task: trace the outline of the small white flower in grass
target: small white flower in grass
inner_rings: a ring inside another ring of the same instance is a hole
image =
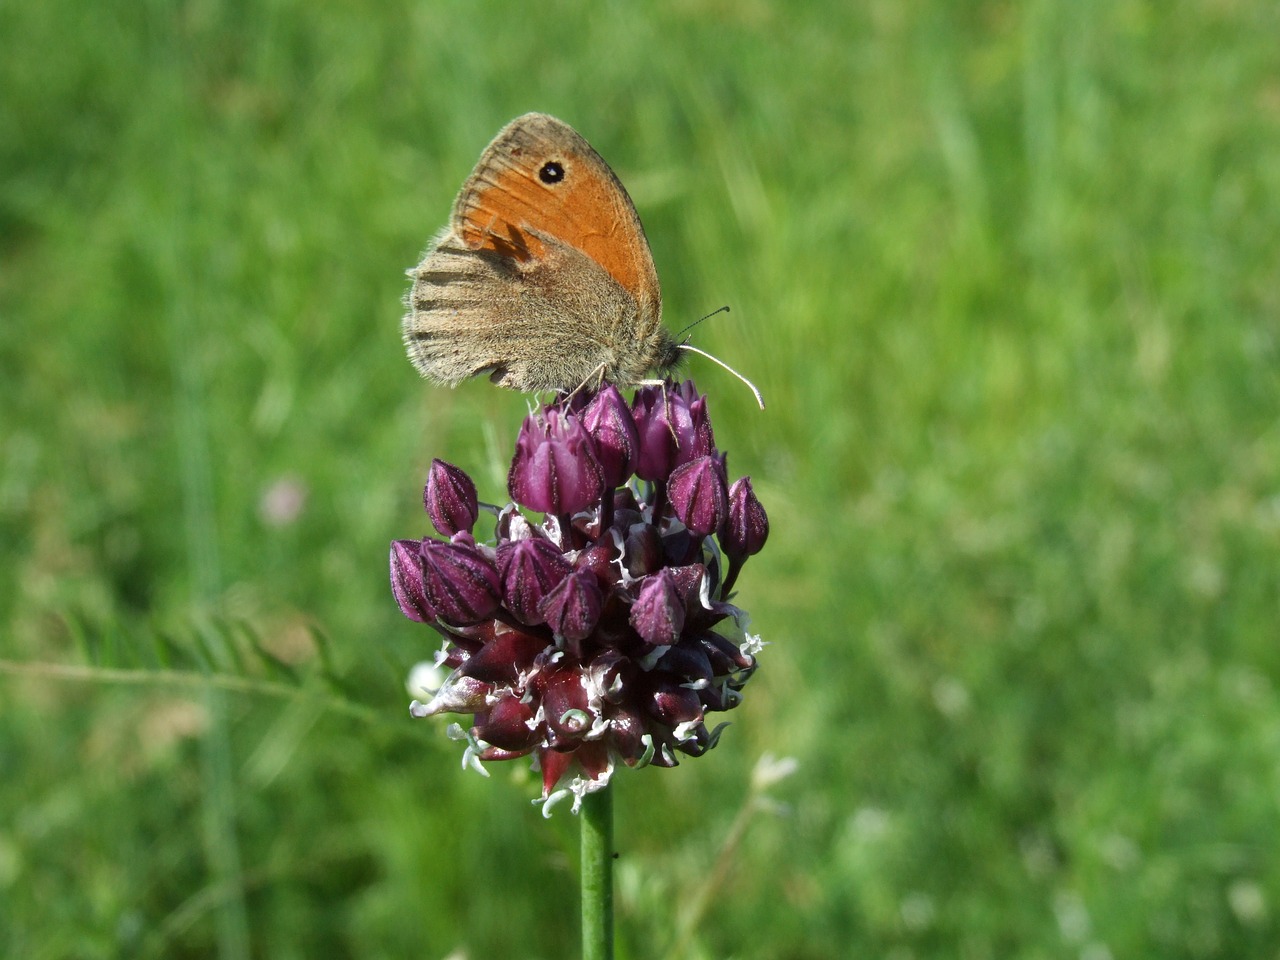
[[[793,757],[785,757],[777,758],[770,753],[766,753],[761,755],[752,772],[751,781],[752,788],[758,792],[762,792],[794,774],[799,769],[799,761]]]

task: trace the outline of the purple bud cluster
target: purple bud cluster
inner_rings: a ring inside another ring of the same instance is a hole
[[[760,639],[745,634],[746,614],[727,600],[742,566],[767,541],[768,519],[746,476],[729,485],[724,454],[717,451],[704,397],[690,382],[642,388],[629,406],[614,385],[545,406],[523,422],[507,480],[511,503],[497,512],[495,543],[478,543],[472,533],[480,510],[474,482],[457,467],[435,459],[423,494],[427,515],[443,539],[397,540],[391,546],[391,585],[405,616],[431,626],[446,638],[437,665],[452,671],[430,701],[410,704],[415,718],[453,712],[473,715],[466,738],[468,762],[534,755],[542,773],[544,802],[570,794],[576,799],[607,784],[616,764],[675,766],[678,752],[697,757],[715,745],[723,725],[708,730],[706,714],[735,707],[755,666]],[[526,517],[520,508],[544,514],[540,521]]]

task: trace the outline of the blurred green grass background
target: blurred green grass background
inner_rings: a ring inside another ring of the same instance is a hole
[[[771,647],[717,751],[672,770],[619,775],[619,957],[671,957],[691,897],[710,895],[679,956],[757,958],[1274,957],[1280,914],[1280,382],[1280,12],[1267,0],[920,3],[303,3],[263,0],[79,4],[0,5],[0,444],[0,954],[16,957],[571,957],[577,952],[574,819],[541,820],[524,765],[491,765],[492,781],[464,772],[440,725],[408,721],[404,674],[437,645],[396,610],[386,582],[388,540],[425,533],[419,491],[432,455],[463,465],[496,500],[525,400],[478,382],[451,392],[418,383],[398,341],[404,280],[489,136],[530,108],[561,115],[593,142],[631,189],[652,241],[672,328],[729,302],[696,341],[756,379],[771,404],[763,415],[728,375],[694,360],[733,474],[750,473],[774,523],[769,548],[748,567],[739,594]],[[771,790],[783,813],[759,817],[714,870],[760,754],[796,756],[801,772]],[[255,641],[303,678],[298,696],[245,652]],[[251,679],[248,689],[183,682],[199,672]]]

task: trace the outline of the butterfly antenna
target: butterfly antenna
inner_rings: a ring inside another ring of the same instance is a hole
[[[761,410],[765,410],[765,403],[759,390],[750,380],[723,361],[709,353],[685,343],[679,343],[676,348],[691,352],[707,358],[727,371],[744,383],[752,392]]]
[[[705,315],[687,326],[678,333],[676,337],[677,340],[683,340],[687,332],[706,320],[722,312],[727,313],[731,311],[729,305],[724,305]]]

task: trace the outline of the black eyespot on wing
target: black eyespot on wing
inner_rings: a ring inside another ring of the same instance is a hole
[[[556,160],[552,160],[544,163],[538,172],[539,179],[544,183],[550,185],[561,182],[565,176],[565,170],[562,163]]]

